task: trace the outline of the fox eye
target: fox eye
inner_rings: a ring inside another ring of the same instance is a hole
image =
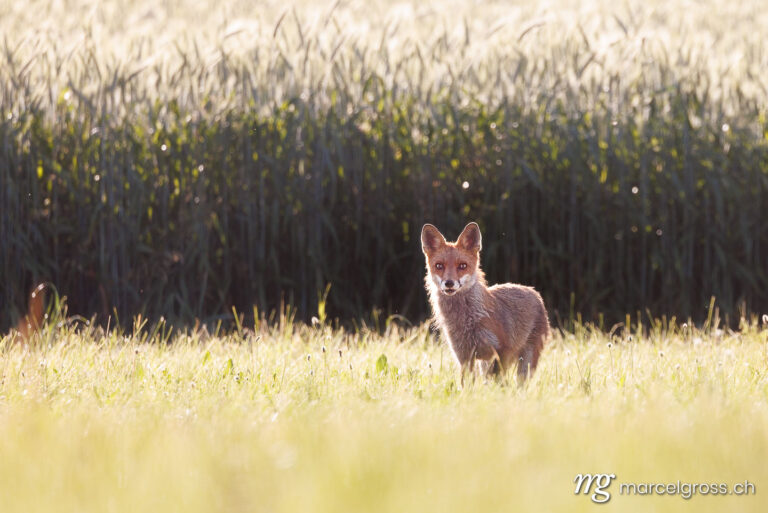
[[[465,270],[467,268],[467,264],[465,263],[461,263],[458,265],[458,269],[461,270]]]
[[[439,270],[443,270],[444,268],[444,264],[442,263],[436,263],[435,266],[436,269]]]

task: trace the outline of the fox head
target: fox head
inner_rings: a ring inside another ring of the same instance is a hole
[[[428,277],[434,284],[439,292],[450,296],[464,289],[468,289],[483,278],[479,266],[479,253],[481,249],[481,235],[479,227],[475,222],[469,222],[455,243],[446,242],[444,237],[436,227],[430,224],[424,224],[421,235],[422,248],[426,258]]]

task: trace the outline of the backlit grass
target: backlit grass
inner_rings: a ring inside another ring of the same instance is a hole
[[[392,324],[383,336],[364,331],[354,334],[287,323],[229,336],[211,336],[203,332],[172,336],[168,345],[160,332],[154,335],[49,328],[26,345],[6,336],[0,351],[0,489],[3,512],[95,511],[286,511],[583,511],[595,507],[586,495],[574,496],[573,478],[579,473],[616,473],[608,509],[643,511],[762,511],[768,472],[763,456],[768,452],[767,332],[753,323],[740,331],[674,329],[611,336],[584,328],[555,338],[547,347],[537,373],[525,386],[477,381],[460,390],[450,352],[434,339],[426,327],[400,328]],[[747,497],[629,497],[619,495],[618,482],[677,482],[738,483],[747,480],[756,485],[757,495]]]

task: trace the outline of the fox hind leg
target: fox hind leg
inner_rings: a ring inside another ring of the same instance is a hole
[[[478,361],[478,366],[480,370],[480,374],[487,377],[501,377],[503,369],[499,359],[495,358],[489,360],[484,360]]]
[[[498,352],[492,347],[491,348],[493,351],[493,356],[488,362],[484,362],[484,372],[486,376],[499,377],[501,376],[504,370],[504,366],[502,364],[501,358]]]
[[[501,374],[502,370],[501,364],[499,358],[495,358],[489,362],[488,367],[486,371],[487,375],[492,376],[498,376]]]
[[[528,378],[532,375],[538,364],[539,356],[544,344],[544,335],[535,332],[531,334],[525,347],[520,354],[518,361],[517,373],[519,380],[524,380]]]
[[[518,360],[517,373],[518,377],[518,381],[523,381],[529,378],[535,368],[534,352],[532,346],[526,346]]]

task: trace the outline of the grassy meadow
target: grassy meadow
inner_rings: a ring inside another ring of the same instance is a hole
[[[95,328],[49,327],[25,344],[8,335],[0,343],[0,488],[3,512],[254,511],[284,512],[471,511],[587,511],[596,507],[586,495],[573,495],[577,473],[616,473],[607,511],[764,511],[768,469],[763,458],[768,451],[768,330],[753,323],[736,332],[657,326],[643,333],[609,334],[583,327],[555,337],[547,346],[536,374],[524,385],[476,380],[460,389],[450,353],[425,326],[401,327],[392,322],[381,335],[364,329],[353,333],[285,321],[216,337],[204,330],[174,334],[136,329],[132,334]],[[749,496],[620,496],[619,482],[677,482],[754,483],[757,494]]]

